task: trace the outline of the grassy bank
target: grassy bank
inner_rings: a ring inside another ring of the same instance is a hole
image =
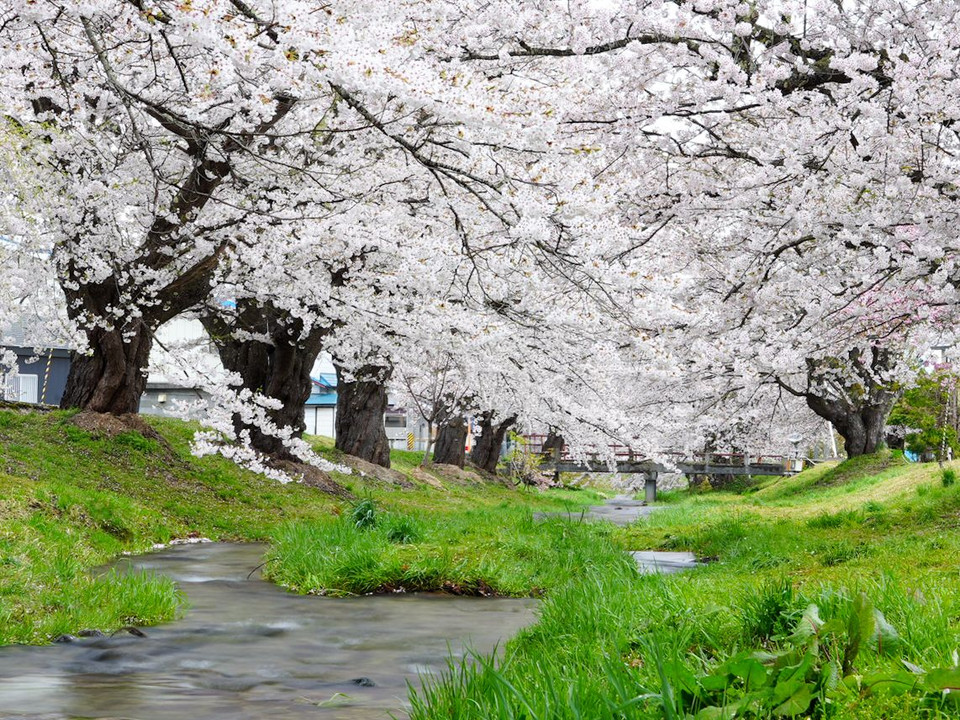
[[[527,492],[443,469],[424,475],[417,454],[395,454],[399,479],[334,476],[354,497],[340,500],[303,484],[281,485],[246,472],[219,458],[193,458],[188,450],[193,428],[177,421],[151,421],[151,433],[123,432],[112,437],[79,428],[70,413],[0,413],[0,642],[45,642],[59,634],[171,619],[181,606],[176,588],[162,578],[92,574],[87,571],[120,555],[188,536],[271,542],[265,573],[295,591],[339,595],[403,589],[544,597],[538,622],[508,643],[503,659],[456,667],[413,697],[415,719],[515,719],[810,717],[886,719],[957,717],[960,676],[956,652],[960,645],[960,485],[945,483],[936,465],[909,465],[892,453],[806,471],[797,477],[770,480],[740,492],[672,493],[662,510],[626,529],[561,518],[534,520],[534,511],[569,509],[599,499],[590,491]],[[698,570],[670,577],[640,576],[623,549],[691,550],[708,563]],[[333,457],[329,443],[317,439],[317,448]]]
[[[193,458],[189,448],[194,427],[175,420],[147,419],[157,436],[131,431],[112,436],[78,427],[69,412],[34,413],[0,409],[0,643],[23,642],[44,643],[57,636],[87,628],[109,630],[129,624],[152,624],[174,618],[182,602],[174,585],[163,578],[89,573],[123,553],[138,553],[174,539],[200,536],[218,540],[272,540],[276,534],[286,544],[297,523],[307,522],[319,533],[338,526],[339,518],[351,510],[354,501],[335,498],[303,484],[282,485],[240,469],[220,457]],[[432,476],[425,478],[416,468],[418,454],[397,452],[395,466],[407,480],[405,489],[369,478],[337,475],[333,478],[357,496],[369,498],[386,512],[415,512],[433,518],[425,528],[445,514],[517,506],[552,510],[568,507],[574,494],[550,496],[514,490],[495,483],[452,481]],[[316,440],[320,451],[333,454],[328,442]],[[519,578],[510,586],[520,592]]]
[[[837,467],[822,466],[796,477],[770,481],[744,494],[673,495],[668,506],[647,520],[613,534],[622,548],[689,550],[712,562],[686,575],[647,578],[616,562],[597,562],[547,595],[539,623],[510,642],[501,665],[482,659],[472,667],[458,668],[416,696],[414,718],[694,718],[771,717],[892,718],[957,717],[960,676],[955,653],[960,644],[960,487],[943,485],[936,465],[907,465],[891,456],[860,459]]]

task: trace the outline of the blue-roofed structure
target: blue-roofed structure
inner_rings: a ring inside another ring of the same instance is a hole
[[[323,373],[318,376],[311,378],[312,384],[311,394],[305,404],[308,406],[335,406],[337,401],[337,379],[335,374],[329,374]]]

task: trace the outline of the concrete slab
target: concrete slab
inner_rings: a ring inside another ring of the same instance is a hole
[[[694,554],[689,552],[659,551],[634,551],[630,553],[634,558],[641,572],[645,574],[669,574],[692,569],[699,566]]]

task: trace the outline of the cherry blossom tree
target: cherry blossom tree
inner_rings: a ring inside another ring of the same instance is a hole
[[[572,445],[630,443],[649,453],[755,427],[760,407],[777,426],[804,404],[844,432],[851,455],[875,449],[889,405],[910,377],[915,351],[929,330],[955,322],[960,273],[957,240],[956,6],[947,0],[906,7],[892,0],[840,3],[824,0],[645,0],[508,3],[503,0],[441,0],[392,6],[359,0],[325,8],[306,1],[87,2],[75,7],[39,0],[25,9],[0,6],[0,70],[6,119],[1,130],[4,234],[18,239],[23,257],[49,257],[68,315],[86,341],[73,369],[64,403],[107,412],[135,412],[155,328],[188,309],[211,308],[225,350],[244,390],[272,415],[269,437],[295,437],[309,359],[322,345],[333,349],[343,376],[343,449],[382,460],[386,445],[378,418],[388,378],[410,373],[417,348],[452,359],[488,426],[479,464],[488,468],[503,423],[556,428]],[[262,365],[287,368],[274,387]],[[237,313],[221,313],[225,298],[237,302]],[[4,311],[18,292],[0,292]],[[351,267],[339,286],[330,273]]]
[[[417,42],[413,20],[402,13],[385,18],[376,4],[356,2],[335,11],[308,2],[258,3],[222,0],[185,3],[100,1],[71,6],[45,0],[25,7],[0,6],[0,53],[3,57],[5,119],[3,141],[14,161],[6,169],[5,217],[12,233],[33,248],[49,248],[70,318],[85,334],[85,346],[73,363],[64,404],[113,413],[136,412],[154,330],[167,320],[204,302],[225,253],[246,246],[271,247],[281,254],[291,233],[301,230],[304,237],[337,232],[342,226],[325,221],[394,182],[397,200],[410,208],[432,200],[415,178],[396,177],[405,166],[411,175],[428,176],[439,194],[455,188],[471,197],[472,215],[492,218],[459,220],[464,237],[488,224],[516,223],[518,213],[502,190],[507,157],[489,157],[490,99],[480,83],[465,92]],[[416,83],[399,71],[409,60]],[[385,158],[396,171],[383,176]],[[484,119],[472,132],[468,120]]]
[[[950,100],[956,81],[955,3],[935,2],[908,8],[899,3],[681,2],[575,3],[530,11],[521,24],[504,19],[505,5],[494,3],[471,9],[452,26],[461,31],[462,61],[484,65],[491,72],[535,79],[553,90],[553,115],[569,143],[588,149],[609,191],[621,237],[606,243],[606,259],[642,259],[652,271],[678,277],[672,297],[700,319],[686,326],[680,341],[695,351],[683,374],[705,382],[694,394],[732,401],[734,392],[751,396],[767,383],[805,399],[809,408],[838,424],[853,455],[875,449],[891,404],[916,365],[911,358],[927,327],[955,322],[958,278],[956,243],[956,110]]]

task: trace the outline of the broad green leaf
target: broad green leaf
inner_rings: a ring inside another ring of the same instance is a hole
[[[762,686],[766,681],[768,677],[768,670],[762,663],[757,660],[750,658],[743,658],[734,663],[731,663],[728,667],[729,672],[742,680],[747,691],[753,690]]]
[[[893,654],[901,647],[901,641],[899,635],[894,627],[890,624],[879,610],[874,611],[875,628],[873,638],[873,643],[880,654]]]
[[[700,684],[703,689],[708,692],[722,692],[732,684],[730,676],[727,672],[717,673],[705,676],[700,678]]]
[[[960,668],[939,668],[932,670],[926,675],[925,682],[926,687],[932,690],[939,691],[960,692]]]
[[[815,604],[811,604],[806,609],[794,629],[789,639],[791,642],[804,642],[817,635],[824,623],[819,616],[819,609]]]
[[[864,593],[860,593],[854,600],[847,628],[848,637],[843,656],[842,665],[843,676],[851,673],[853,669],[853,664],[862,647],[873,638],[876,627],[876,617],[873,605]]]
[[[827,690],[832,690],[838,687],[841,676],[839,664],[836,660],[831,659],[821,668],[821,685]]]
[[[745,716],[754,715],[760,717],[767,715],[767,710],[773,703],[771,702],[772,692],[772,688],[766,688],[762,691],[752,693],[741,700],[736,706],[739,714]]]
[[[695,716],[695,720],[731,720],[736,717],[736,710],[734,707],[726,706],[721,707],[717,706],[712,706],[701,709]]]
[[[802,682],[806,680],[809,672],[815,665],[818,658],[813,652],[806,652],[797,664],[783,668],[776,678],[776,686],[792,681],[797,680]]]
[[[821,626],[819,633],[821,636],[830,635],[841,635],[846,631],[847,626],[843,621],[838,618],[834,618],[827,621]]]
[[[808,684],[802,677],[795,677],[778,683],[773,689],[772,704],[777,705],[781,704],[788,700],[804,687]]]
[[[893,672],[881,672],[867,673],[862,676],[861,685],[863,692],[883,692],[895,694],[900,694],[914,690],[921,684],[920,676],[904,671],[895,671]]]
[[[784,716],[794,716],[806,713],[817,694],[816,687],[811,684],[805,684],[799,688],[784,702],[778,706],[773,711],[775,715]]]

